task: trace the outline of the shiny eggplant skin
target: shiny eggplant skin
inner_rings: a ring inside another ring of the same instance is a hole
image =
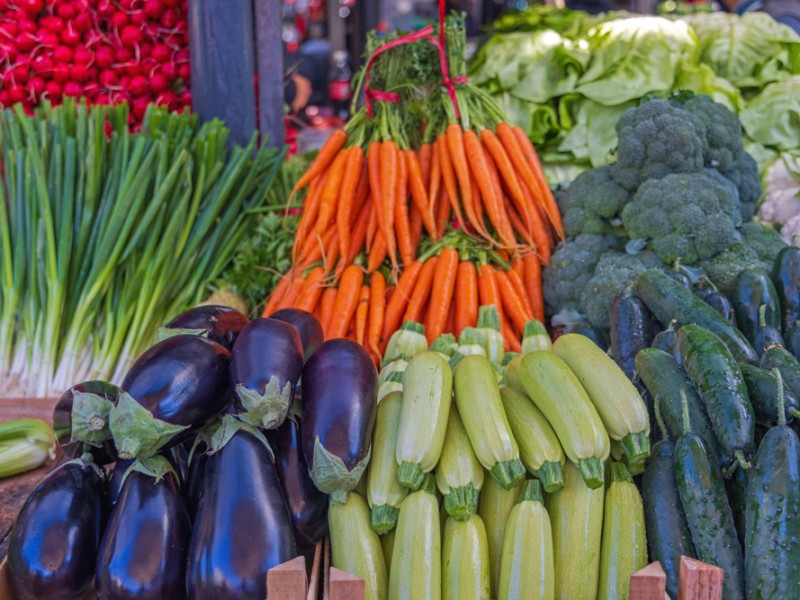
[[[733,305],[728,297],[720,292],[716,291],[708,294],[703,297],[703,301],[710,306],[731,323],[735,322],[735,313]]]
[[[185,581],[186,560],[191,532],[191,523],[175,475],[169,472],[161,481],[137,471],[132,471],[125,480],[103,536],[97,560],[95,586],[97,600],[181,600],[186,598]]]
[[[285,308],[277,311],[269,317],[286,322],[293,326],[297,331],[301,340],[306,361],[311,357],[324,340],[324,333],[321,325],[318,319],[312,314],[304,310],[293,308]]]
[[[105,483],[97,468],[79,461],[71,461],[53,469],[31,493],[19,514],[9,537],[7,572],[11,587],[19,600],[61,600],[82,598],[93,582],[96,559],[107,515],[104,491]]]
[[[116,503],[120,495],[122,488],[123,480],[125,473],[128,469],[135,461],[135,459],[118,459],[108,478],[107,495],[107,504],[110,511]]]
[[[193,600],[263,600],[266,596],[266,574],[269,569],[297,556],[291,521],[276,470],[266,446],[251,433],[240,429],[222,449],[208,457],[203,479],[203,488],[194,522],[187,569],[187,595]]]
[[[188,429],[173,438],[165,448],[173,446],[189,438],[191,434],[203,428],[225,410],[230,400],[230,386],[229,371],[230,353],[221,345],[201,337],[188,335],[178,335],[164,340],[149,349],[135,362],[120,387],[153,414],[154,418],[176,425],[190,425]]]
[[[328,496],[317,489],[309,474],[302,448],[301,432],[302,424],[297,420],[287,418],[281,426],[267,432],[267,437],[276,459],[275,464],[293,524],[298,548],[312,546],[322,538],[327,530],[327,518]]]
[[[614,299],[611,308],[610,346],[612,358],[628,377],[632,379],[635,374],[634,360],[639,351],[650,346],[654,337],[654,333],[651,327],[650,316],[649,312],[642,301],[633,292],[623,292]]]
[[[238,335],[249,321],[247,317],[233,308],[217,305],[204,305],[195,307],[181,314],[165,325],[164,329],[186,330],[193,331],[202,330],[202,335],[230,350],[233,346]]]
[[[97,464],[103,465],[115,462],[117,456],[113,438],[98,447],[87,445],[79,441],[71,441],[72,431],[72,410],[75,391],[89,393],[104,397],[111,402],[115,403],[119,393],[119,387],[103,381],[89,381],[75,385],[62,394],[57,401],[53,413],[53,429],[59,445],[64,454],[71,458],[78,458],[84,451],[84,447],[89,450]]]
[[[303,369],[302,435],[303,449],[309,470],[313,468],[315,442],[318,438],[325,450],[341,459],[347,469],[352,469],[365,458],[370,449],[372,432],[376,414],[376,401],[378,382],[376,367],[366,351],[359,345],[351,340],[340,338],[324,342]]]

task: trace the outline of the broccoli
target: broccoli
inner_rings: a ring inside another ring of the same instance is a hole
[[[755,250],[738,240],[721,253],[710,259],[700,262],[696,265],[701,268],[722,293],[727,295],[731,292],[735,278],[741,271],[750,268],[763,269],[763,264]]]
[[[756,222],[751,222],[744,224],[741,228],[742,240],[744,244],[753,249],[762,263],[764,270],[768,273],[772,271],[773,265],[778,253],[787,245],[781,237],[779,232],[769,226]]]
[[[741,214],[744,221],[750,221],[754,215],[756,211],[757,204],[762,192],[760,175],[757,163],[753,157],[747,152],[743,152],[729,170],[721,171],[723,175],[733,183],[738,188]]]
[[[732,170],[736,162],[744,151],[742,140],[743,129],[738,117],[725,106],[716,102],[708,95],[694,95],[679,105],[690,114],[703,126],[703,153],[705,166],[717,169],[723,173]]]
[[[619,251],[622,247],[622,240],[611,235],[582,234],[561,244],[553,254],[549,263],[543,270],[543,286],[544,298],[548,314],[552,315],[564,309],[579,310],[581,292],[591,277],[598,262],[602,255],[610,251]]]
[[[726,249],[735,239],[736,227],[741,221],[737,199],[738,195],[730,182],[706,172],[690,174],[673,174],[658,180],[649,180],[642,185],[631,202],[623,208],[622,217],[625,228],[631,238],[647,239],[649,247],[663,261],[670,264],[679,259],[685,264],[692,264],[700,260],[710,258]]]
[[[610,310],[614,298],[630,286],[638,275],[648,268],[637,256],[623,253],[607,253],[599,261],[593,275],[584,288],[580,297],[582,310],[586,315],[590,323],[595,327],[605,330],[610,329]]]
[[[701,170],[704,164],[703,151],[705,136],[703,125],[688,112],[666,100],[655,99],[625,111],[616,126],[618,137],[617,160],[611,167],[612,177],[623,187],[633,192],[646,180],[662,178],[672,173],[693,173]]]
[[[577,177],[567,188],[558,195],[558,202],[562,215],[564,228],[566,235],[573,236],[583,233],[609,233],[614,230],[610,220],[616,217],[630,198],[630,193],[611,178],[610,167],[601,167],[586,171]]]

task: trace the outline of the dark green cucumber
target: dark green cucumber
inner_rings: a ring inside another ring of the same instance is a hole
[[[735,314],[733,305],[727,296],[718,291],[715,291],[703,296],[703,301],[731,323],[735,323]]]
[[[679,438],[684,429],[681,390],[685,391],[687,402],[690,429],[703,438],[712,454],[719,463],[720,457],[720,447],[705,408],[692,382],[673,357],[665,352],[655,348],[649,348],[639,352],[636,358],[636,366],[637,372],[653,398],[659,397],[658,407],[667,429],[673,439]]]
[[[750,365],[739,365],[748,390],[748,395],[752,404],[756,418],[758,424],[769,426],[778,424],[778,383],[772,372]],[[784,406],[787,420],[793,420],[800,412],[800,402],[791,390],[784,386]]]
[[[667,591],[671,598],[677,599],[680,563],[680,556],[696,557],[688,524],[684,514],[676,482],[673,441],[666,440],[653,444],[642,479],[642,493],[648,546],[651,560],[660,562],[667,576]]]
[[[731,323],[702,300],[676,282],[667,275],[657,270],[652,269],[644,272],[636,280],[635,289],[650,311],[662,322],[669,323],[674,319],[678,327],[692,323],[708,329],[722,340],[736,360],[755,364],[758,356],[744,335]]]
[[[785,424],[770,428],[763,438],[748,477],[746,505],[745,566],[748,599],[794,599],[800,597],[800,440],[795,432]]]
[[[724,481],[725,486],[732,513],[738,540],[744,548],[745,534],[746,495],[749,470],[745,470],[737,467],[730,478]]]
[[[791,353],[783,347],[779,345],[774,345],[765,351],[761,358],[760,363],[761,368],[770,371],[777,368],[780,372],[785,388],[797,398],[800,398],[800,365]]]
[[[653,337],[649,312],[642,301],[630,291],[626,291],[616,297],[611,306],[610,345],[612,358],[629,378],[633,378],[635,371],[634,361],[638,352],[651,344]]]
[[[772,278],[781,306],[781,319],[782,329],[784,333],[796,325],[800,316],[800,248],[791,246],[783,249],[778,253],[773,267]]]
[[[726,600],[744,600],[744,566],[741,546],[736,534],[733,516],[726,494],[721,474],[709,453],[701,437],[688,431],[677,440],[675,447],[675,467],[677,487],[689,527],[697,558],[724,569],[723,590],[722,597]]]
[[[761,270],[753,269],[747,269],[740,272],[735,279],[730,297],[736,317],[736,323],[739,329],[758,352],[756,344],[756,333],[763,327],[772,327],[777,329],[781,327],[780,304],[776,290],[768,275]],[[763,315],[763,325],[759,323]]]
[[[763,356],[763,353],[772,346],[777,345],[784,346],[784,339],[779,329],[767,326],[759,329],[756,333],[753,344],[759,356]]]
[[[784,332],[783,336],[784,338],[784,346],[797,360],[800,356],[800,326],[795,325]]]
[[[683,359],[683,363],[702,400],[719,443],[724,460],[731,462],[737,460],[742,466],[746,466],[747,458],[754,450],[755,415],[747,393],[747,388],[739,365],[721,340],[708,330],[696,325],[686,325],[677,332],[677,345]]]

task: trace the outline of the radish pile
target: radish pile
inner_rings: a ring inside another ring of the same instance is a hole
[[[131,108],[129,119],[134,127],[140,123],[149,104],[154,102],[175,111],[191,105],[187,10],[187,0],[0,0],[0,108],[22,103],[28,111],[46,99],[58,105],[64,97],[86,97],[91,104],[112,104],[127,102]]]

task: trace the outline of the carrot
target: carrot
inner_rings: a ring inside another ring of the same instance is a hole
[[[480,226],[479,231],[483,231],[486,232],[486,239],[491,241],[491,236],[488,235],[484,218],[484,212],[479,188],[476,180],[473,174],[470,172],[470,179],[472,191],[473,205],[473,210],[476,219]]]
[[[296,260],[298,253],[306,242],[309,233],[315,226],[319,210],[321,195],[321,190],[327,178],[327,173],[323,173],[323,175],[312,183],[306,198],[295,235],[295,239],[293,245],[293,259]]]
[[[387,247],[385,239],[380,231],[377,231],[368,255],[367,266],[367,272],[372,273],[380,267],[387,255]]]
[[[508,216],[511,222],[513,229],[531,249],[536,249],[537,247],[531,236],[530,232],[526,225],[513,206],[510,200],[504,197],[504,205]]]
[[[418,278],[417,282],[407,306],[403,321],[412,321],[421,322],[422,314],[430,295],[437,261],[437,257],[432,257],[425,262]]]
[[[323,260],[325,276],[329,275],[333,270],[339,256],[339,250],[338,233],[332,228],[334,232],[332,236],[328,240],[323,253]]]
[[[465,327],[473,327],[477,324],[478,304],[478,289],[477,272],[474,265],[471,262],[465,261],[459,264],[456,284],[455,303],[454,329],[452,332],[458,337]]]
[[[386,304],[386,282],[384,277],[380,272],[376,272],[371,275],[370,284],[368,326],[366,345],[368,350],[376,355],[380,356],[380,350],[379,345],[385,316]]]
[[[377,219],[378,208],[375,205],[374,201],[370,197],[370,202],[372,205],[368,216],[368,220],[366,232],[366,249],[371,249],[376,233],[379,229]]]
[[[294,276],[283,297],[278,304],[278,308],[289,308],[293,307],[301,292],[306,280],[299,271],[296,276]]]
[[[454,333],[455,325],[454,327],[456,307],[455,306],[455,293],[454,296],[449,307],[447,311],[447,317],[444,328],[443,333]]]
[[[465,224],[459,201],[458,190],[453,165],[448,146],[446,134],[441,134],[437,140],[437,145],[440,146],[439,156],[442,181],[447,192],[452,208],[457,220],[463,225]]]
[[[340,260],[345,259],[348,264],[352,264],[362,247],[364,246],[371,214],[374,212],[371,202],[365,202],[362,206],[352,231],[350,247],[346,255],[340,257]]]
[[[438,220],[435,219],[440,215],[436,211],[440,201],[440,196],[442,192],[441,187],[441,166],[439,157],[440,151],[439,145],[435,142],[431,145],[432,149],[431,154],[429,184],[429,192],[428,197],[430,218],[437,223],[437,234],[436,239],[442,235],[438,226]]]
[[[363,158],[363,149],[362,151],[362,168],[355,194],[355,199],[350,214],[350,219],[351,227],[354,223],[364,204],[367,200],[370,193],[369,182],[366,163]]]
[[[284,275],[268,298],[267,302],[262,312],[262,317],[267,317],[277,310],[278,305],[284,296],[286,291],[292,280],[293,271],[289,271]]]
[[[303,174],[295,185],[290,195],[290,199],[299,190],[305,187],[316,177],[321,173],[326,170],[336,157],[348,138],[347,134],[344,130],[340,129],[334,131],[325,142],[314,160],[305,173]]]
[[[391,140],[382,142],[380,155],[381,165],[381,196],[383,219],[382,230],[387,246],[387,252],[391,261],[393,268],[397,268],[397,257],[396,253],[397,247],[394,231],[394,218],[397,190],[397,180],[399,176],[398,159],[399,152],[395,143]]]
[[[432,287],[427,315],[425,322],[425,332],[429,344],[445,331],[447,316],[450,308],[455,287],[459,261],[458,251],[446,246],[439,255],[433,277],[436,283]]]
[[[339,241],[340,255],[346,255],[350,246],[349,242],[351,227],[351,214],[357,201],[356,197],[362,175],[362,169],[364,157],[362,147],[354,146],[348,150],[347,162],[344,166],[344,175],[342,181],[335,218]]]
[[[313,313],[321,295],[323,290],[324,271],[322,267],[315,267],[308,272],[306,278],[305,283],[301,291],[299,296],[294,303],[294,307],[309,312]]]
[[[300,255],[297,260],[297,265],[305,267],[325,258],[327,254],[327,249],[330,247],[331,241],[336,234],[335,228],[329,228],[325,233],[321,240],[314,237],[307,238],[305,245],[301,251]]]
[[[415,250],[412,246],[412,237],[409,219],[408,196],[408,172],[406,164],[401,154],[398,163],[398,174],[395,204],[395,233],[398,247],[402,261],[404,265],[410,264],[414,260],[415,254]]]
[[[436,238],[436,227],[429,208],[429,202],[419,162],[416,155],[413,150],[408,149],[403,151],[404,160],[408,175],[408,186],[414,206],[419,210],[423,218],[423,223],[428,233],[432,238]]]
[[[432,145],[426,142],[421,144],[417,151],[418,160],[420,167],[420,172],[422,177],[422,181],[425,188],[427,190],[430,183],[432,151]]]
[[[411,241],[413,256],[416,256],[423,227],[423,215],[413,203],[410,210],[410,218],[409,216],[410,225]]]
[[[423,267],[422,262],[416,261],[405,269],[399,278],[396,286],[393,290],[388,298],[388,303],[385,312],[383,327],[381,334],[382,341],[387,342],[391,334],[400,327],[407,305],[414,290]],[[387,296],[390,292],[391,291],[387,291]]]
[[[505,320],[499,287],[494,269],[488,265],[481,265],[479,269],[478,288],[479,292],[480,306],[493,305],[496,307],[501,325]]]
[[[369,308],[370,292],[370,285],[362,285],[355,314],[355,341],[363,346],[365,342],[365,337],[367,324],[367,320]]]
[[[440,197],[437,209],[436,223],[437,225],[437,238],[441,238],[444,234],[446,228],[450,221],[451,212],[452,206],[449,200],[449,196],[447,191],[443,190]]]
[[[332,314],[335,301],[338,292],[336,288],[332,287],[328,287],[323,292],[320,304],[320,317],[319,319],[325,333],[325,339],[329,337],[327,333]]]
[[[381,142],[373,142],[369,145],[367,156],[368,172],[368,176],[372,201],[374,208],[375,227],[384,230],[383,200],[381,158]],[[368,234],[368,245],[370,245],[373,237]]]
[[[504,321],[501,321],[501,331],[505,342],[504,346],[506,351],[517,352],[517,353],[521,352],[521,346],[519,338],[508,323]]]
[[[458,182],[465,211],[470,224],[485,238],[489,238],[488,232],[482,230],[475,214],[470,172],[464,147],[463,131],[460,125],[453,123],[448,125],[445,132],[446,144],[449,155],[449,162]]]
[[[322,236],[328,228],[337,211],[337,203],[339,202],[343,179],[345,172],[345,166],[349,161],[350,149],[344,149],[339,153],[328,171],[328,177],[323,188],[321,193],[319,213],[316,223],[315,230],[318,236]]]
[[[538,258],[534,255],[528,255],[523,258],[524,270],[524,276],[523,280],[527,290],[527,294],[530,300],[533,311],[534,318],[542,322],[545,320],[544,302],[542,289],[541,264]]]
[[[325,333],[327,338],[336,338],[344,336],[355,312],[364,276],[362,269],[355,265],[351,265],[344,270],[340,280],[336,297],[333,307],[328,328]]]
[[[497,271],[496,277],[500,291],[504,312],[514,324],[515,328],[522,332],[524,328],[525,323],[532,319],[533,315],[528,310],[524,302],[520,297],[515,286],[505,271]]]
[[[510,281],[513,285],[515,292],[522,302],[525,308],[526,312],[531,318],[535,317],[532,304],[523,280],[523,275],[520,273],[525,269],[521,259],[517,259],[512,264],[512,268],[508,271],[506,273]],[[514,267],[518,265],[518,269]]]
[[[550,221],[560,238],[564,239],[564,232],[560,213],[554,197],[550,188],[547,182],[537,154],[529,138],[522,128],[515,125],[512,129],[517,139],[524,156],[531,167],[534,175],[539,185],[539,190],[543,192],[545,209]]]

